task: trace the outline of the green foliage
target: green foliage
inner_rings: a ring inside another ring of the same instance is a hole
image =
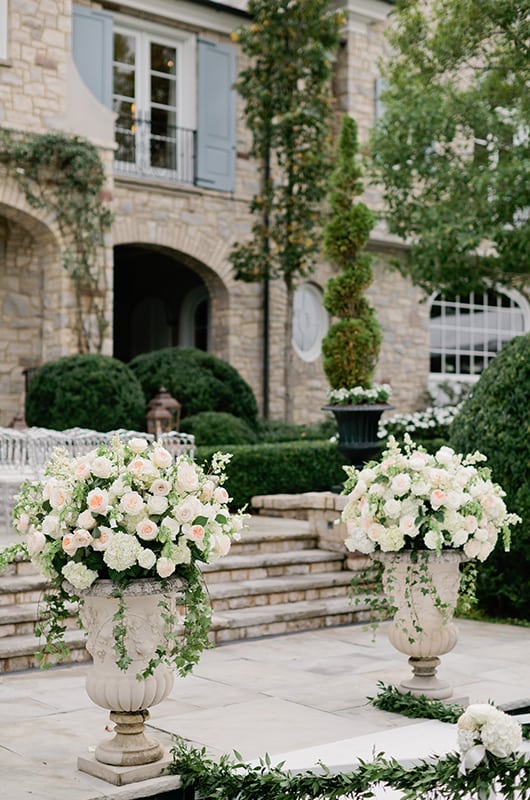
[[[527,255],[530,242],[530,225],[527,210],[530,205],[530,103],[527,89],[530,78],[530,20],[528,0],[435,0],[428,4],[415,0],[397,3],[388,37],[393,51],[383,70],[388,89],[382,95],[385,111],[375,130],[372,150],[377,180],[383,185],[390,231],[412,241],[408,259],[397,267],[425,290],[465,294],[472,290],[488,290],[493,283],[522,286],[529,271]],[[488,255],[477,253],[480,243],[489,242]]]
[[[194,348],[175,348],[163,349],[140,355],[133,359],[129,365],[141,384],[147,402],[164,386],[182,405],[182,418],[206,411],[226,412],[243,419],[251,425],[255,424],[257,416],[257,404],[251,388],[231,365],[213,355]]]
[[[460,757],[456,752],[428,761],[420,760],[418,764],[404,766],[380,753],[367,762],[352,756],[358,764],[353,771],[334,773],[323,763],[318,770],[293,773],[283,769],[283,764],[273,765],[267,753],[256,766],[249,766],[236,751],[233,759],[225,754],[213,761],[208,755],[205,748],[197,749],[178,738],[172,749],[172,762],[169,766],[169,772],[180,775],[183,791],[192,790],[203,800],[317,800],[339,800],[344,797],[360,800],[373,797],[382,783],[402,793],[403,800],[421,800],[437,797],[447,800],[460,800],[464,797],[489,797],[494,787],[496,796],[514,800],[515,796],[527,797],[530,789],[530,765],[524,754],[501,759],[490,754],[472,770],[461,772]]]
[[[377,696],[367,698],[373,706],[382,710],[394,713],[398,713],[410,718],[434,719],[448,723],[455,723],[464,711],[464,707],[457,704],[451,704],[437,700],[429,699],[423,695],[414,695],[409,692],[404,694],[394,686],[386,685],[379,680],[377,684],[379,690]]]
[[[38,369],[30,381],[26,401],[26,419],[29,425],[61,430],[73,427],[83,427],[105,432],[121,428],[140,430],[145,429],[145,402],[141,387],[133,372],[123,363],[112,357],[94,354],[77,354],[46,363]]]
[[[112,223],[112,212],[103,202],[106,177],[104,167],[96,147],[87,140],[58,132],[39,134],[16,132],[2,128],[0,132],[0,163],[5,164],[24,192],[29,204],[34,208],[43,209],[52,214],[69,245],[63,255],[63,265],[73,279],[76,291],[77,333],[79,352],[100,351],[108,324],[106,317],[104,238]]]
[[[481,606],[490,613],[500,616],[528,617],[530,598],[530,492],[527,479],[530,472],[530,334],[516,338],[506,345],[482,374],[470,397],[463,405],[451,428],[450,445],[463,453],[479,450],[487,456],[493,479],[502,486],[506,493],[505,502],[510,511],[517,513],[524,520],[513,532],[510,552],[505,553],[498,547],[480,569],[477,584],[477,595]]]
[[[348,388],[356,385],[368,388],[373,377],[381,343],[381,329],[373,311],[363,294],[372,281],[373,276],[370,256],[362,251],[369,239],[370,233],[375,223],[374,216],[364,203],[353,201],[362,191],[361,170],[356,160],[358,147],[356,122],[352,117],[344,116],[339,142],[337,166],[332,176],[330,197],[331,217],[324,230],[324,254],[342,269],[341,273],[328,281],[323,300],[324,307],[334,316],[340,318],[330,328],[322,342],[323,365],[326,376],[332,389]]]
[[[297,424],[288,422],[281,420],[260,419],[258,426],[258,434],[260,442],[265,443],[296,441],[328,440],[337,434],[337,427],[334,419],[328,418],[319,423],[311,424]]]
[[[258,440],[255,431],[242,419],[226,412],[212,412],[207,411],[185,418],[180,427],[181,431],[194,435],[196,446],[234,444],[252,444]]]
[[[232,500],[231,507],[240,508],[250,503],[252,497],[256,495],[283,493],[298,493],[310,491],[325,491],[344,481],[343,462],[335,444],[330,442],[308,441],[300,441],[271,444],[245,445],[230,447],[232,458],[226,469],[227,479],[225,486]],[[199,447],[196,452],[196,460],[200,463],[209,462],[215,450],[211,448]]]
[[[239,73],[236,86],[244,102],[244,115],[252,137],[251,155],[257,160],[261,181],[261,193],[253,198],[250,209],[256,217],[250,242],[235,244],[231,258],[237,278],[248,281],[258,281],[281,276],[289,286],[295,277],[309,274],[320,248],[316,232],[321,216],[321,203],[325,194],[325,176],[329,158],[329,129],[331,116],[330,83],[332,71],[331,57],[338,44],[341,15],[329,9],[327,0],[250,0],[247,9],[252,23],[240,28],[233,36],[251,63]]]

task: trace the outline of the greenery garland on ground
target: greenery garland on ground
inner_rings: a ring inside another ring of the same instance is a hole
[[[320,764],[320,771],[309,771],[299,774],[291,774],[283,768],[283,764],[273,765],[268,755],[255,766],[249,766],[236,751],[234,759],[224,754],[217,763],[208,757],[205,748],[195,749],[179,738],[172,749],[173,761],[168,771],[181,777],[183,790],[194,789],[203,800],[317,800],[324,798],[335,800],[347,796],[355,800],[367,800],[381,783],[402,792],[404,800],[426,800],[430,799],[461,800],[465,796],[472,798],[488,798],[494,784],[496,792],[506,800],[530,797],[530,765],[524,755],[508,758],[501,758],[490,755],[473,769],[465,773],[461,772],[461,758],[456,752],[432,762],[422,760],[411,768],[405,768],[394,759],[378,754],[371,763],[360,760],[358,767],[350,772],[333,773],[324,765]]]
[[[100,352],[107,327],[104,238],[112,223],[112,213],[104,201],[105,169],[96,147],[87,140],[59,132],[37,134],[1,129],[0,134],[0,160],[22,189],[30,206],[37,209],[43,209],[54,215],[60,230],[70,245],[64,250],[63,265],[73,280],[75,288],[78,347],[79,352]]]

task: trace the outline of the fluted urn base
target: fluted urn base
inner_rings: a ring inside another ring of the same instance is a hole
[[[110,712],[110,719],[115,725],[113,738],[99,744],[95,752],[96,759],[105,764],[120,766],[134,766],[152,763],[161,759],[164,754],[164,750],[160,742],[145,735],[144,724],[149,717],[149,710],[141,710],[136,712]]]
[[[396,609],[388,630],[388,637],[392,645],[399,651],[409,656],[408,662],[413,671],[413,676],[399,684],[399,691],[441,700],[446,699],[453,694],[452,687],[437,677],[436,670],[440,663],[439,656],[451,651],[457,643],[458,631],[453,621],[453,615],[457,600],[460,581],[460,565],[464,559],[460,551],[444,551],[438,555],[433,551],[421,551],[414,554],[406,551],[395,553],[381,553],[376,557],[384,564],[383,587],[390,604]]]

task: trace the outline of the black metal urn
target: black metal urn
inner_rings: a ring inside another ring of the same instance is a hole
[[[368,461],[376,457],[382,446],[382,441],[378,439],[377,432],[380,419],[383,413],[388,410],[392,410],[394,406],[384,403],[379,404],[343,405],[325,405],[322,410],[332,412],[336,420],[339,433],[338,449],[348,463],[358,468]]]

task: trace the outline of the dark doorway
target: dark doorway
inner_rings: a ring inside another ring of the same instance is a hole
[[[205,350],[209,350],[210,304],[208,291],[202,279],[191,269],[169,254],[143,245],[124,245],[114,248],[114,355],[126,363],[139,354],[170,346],[191,346]]]

